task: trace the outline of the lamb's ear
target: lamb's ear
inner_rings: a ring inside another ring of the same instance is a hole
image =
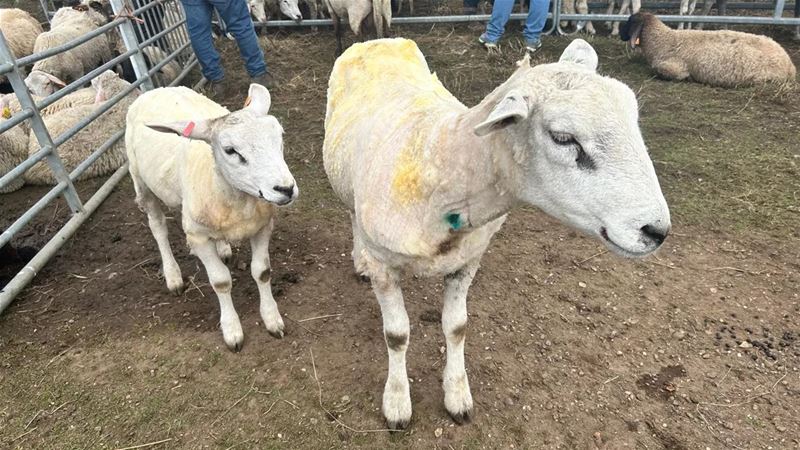
[[[200,120],[196,121],[180,121],[161,124],[145,124],[147,127],[159,132],[176,134],[185,138],[201,140],[210,143],[212,136],[212,130],[213,122],[210,120]]]
[[[49,80],[53,83],[63,88],[64,87],[66,86],[66,83],[57,77],[46,72],[41,71],[40,73],[41,73]]]
[[[486,119],[474,128],[474,133],[478,136],[483,136],[512,125],[528,117],[529,113],[529,106],[527,100],[522,94],[515,90],[511,90],[496,104]]]
[[[590,69],[596,71],[598,64],[598,57],[594,49],[585,41],[581,39],[575,39],[569,44],[560,57],[559,62],[570,62],[578,64]]]
[[[268,114],[271,103],[271,97],[269,91],[263,86],[260,84],[254,83],[250,85],[247,99],[245,103],[246,108],[254,113],[258,116],[265,116]]]

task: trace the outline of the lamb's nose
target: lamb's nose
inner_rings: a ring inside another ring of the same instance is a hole
[[[294,189],[294,185],[286,186],[277,186],[277,185],[272,188],[276,191],[290,198],[292,197]]]
[[[664,228],[649,224],[644,226],[640,230],[645,239],[653,242],[656,246],[660,246],[666,238],[669,232],[669,227]]]

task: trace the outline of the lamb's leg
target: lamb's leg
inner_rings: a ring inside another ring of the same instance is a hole
[[[607,15],[613,14],[614,9],[615,5],[615,0],[609,0],[608,5],[606,12]],[[608,21],[604,23],[607,28],[611,28],[612,26],[612,22]]]
[[[717,0],[718,14],[720,16],[726,16],[727,14],[727,0]],[[722,24],[722,28],[724,29],[728,29],[728,25],[726,24]],[[797,5],[797,2],[794,4]]]
[[[575,0],[567,0],[562,3],[562,12],[565,14],[575,14],[575,6],[574,4]],[[559,26],[563,29],[566,29],[569,24],[568,21],[561,21]]]
[[[342,45],[341,27],[340,18],[336,14],[329,10],[330,12],[337,44],[335,56],[340,56],[343,50]]]
[[[137,198],[137,203],[144,209],[147,214],[149,227],[156,241],[160,254],[162,262],[162,268],[168,289],[175,294],[179,294],[183,292],[184,286],[180,269],[174,257],[169,243],[166,219],[158,200],[147,188],[136,184]]]
[[[687,79],[690,75],[687,67],[682,61],[673,59],[654,63],[652,67],[661,77],[672,80],[678,80],[678,81]]]
[[[260,314],[265,325],[269,333],[276,338],[282,338],[284,334],[284,325],[277,305],[273,297],[271,290],[271,268],[268,249],[274,221],[270,221],[270,223],[259,231],[256,235],[251,238],[252,255],[251,268],[251,274],[256,282],[258,287],[260,299]]]
[[[479,262],[475,261],[446,276],[442,317],[442,326],[447,345],[447,359],[443,375],[443,383],[445,407],[454,421],[460,424],[469,421],[472,412],[473,402],[464,363],[464,349],[467,321],[467,313],[466,300],[468,291],[478,267]]]
[[[588,4],[587,0],[577,0],[576,5],[576,9],[579,14],[588,14],[589,10],[588,8]],[[587,21],[585,27],[586,32],[593,36],[596,32],[591,21]]]
[[[221,259],[225,262],[231,261],[232,254],[232,250],[230,245],[227,241],[223,240],[217,240],[216,243],[216,248],[219,255]]]
[[[371,279],[373,290],[380,304],[383,321],[384,335],[388,351],[388,374],[383,396],[382,411],[390,429],[403,429],[409,424],[412,412],[409,385],[406,369],[406,353],[408,345],[410,328],[397,273],[393,270],[378,263],[371,259],[369,275]]]
[[[622,0],[620,7],[619,14],[626,14],[631,4],[631,0]],[[612,30],[611,35],[615,36],[619,34],[619,30],[620,22],[614,22],[612,26]]]
[[[684,16],[682,15],[686,15],[688,10],[689,0],[681,0],[679,10],[679,15]],[[681,30],[684,29],[684,22],[680,22],[678,25],[677,29]]]
[[[231,295],[232,281],[230,272],[218,255],[215,241],[204,237],[188,236],[188,240],[193,253],[201,260],[207,272],[211,284],[218,297],[220,308],[220,326],[222,330],[224,340],[228,348],[233,351],[238,351],[243,347],[244,335],[238,315],[235,311]]]

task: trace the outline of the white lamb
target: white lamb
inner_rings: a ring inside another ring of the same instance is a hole
[[[34,43],[38,35],[42,33],[43,29],[37,20],[27,12],[20,9],[12,8],[5,9],[0,9],[0,28],[9,46],[9,48],[16,59],[22,58],[28,56],[33,53]],[[6,75],[0,75],[0,83],[6,82]]]
[[[472,109],[461,104],[432,74],[413,40],[387,39],[353,45],[335,62],[329,82],[323,153],[325,169],[333,188],[351,212],[354,240],[353,257],[357,272],[369,276],[381,309],[390,364],[381,408],[390,428],[404,428],[411,418],[411,402],[405,364],[409,338],[409,323],[399,282],[404,269],[423,276],[444,276],[445,290],[441,324],[447,341],[447,360],[443,376],[445,408],[458,423],[469,418],[473,403],[464,366],[467,292],[491,237],[499,230],[511,208],[521,202],[534,205],[562,221],[602,240],[613,251],[625,257],[643,257],[660,247],[670,229],[670,215],[638,126],[638,108],[634,93],[622,82],[596,74],[597,54],[584,40],[574,40],[564,52],[559,62],[531,67],[529,57],[520,62],[516,72]]]
[[[71,49],[36,62],[33,67],[25,82],[31,92],[38,96],[44,97],[54,92],[68,83],[74,81],[99,65],[111,59],[111,50],[107,35],[99,35],[89,41]],[[80,9],[62,8],[57,11],[51,23],[51,30],[43,33],[37,37],[34,48],[36,53],[60,46],[86,34],[95,29],[104,22],[105,16],[91,8],[75,7]]]
[[[340,19],[344,17],[348,18],[350,28],[357,37],[362,37],[363,30],[362,26],[371,13],[378,38],[382,38],[391,26],[392,12],[390,0],[323,0],[332,20],[335,34],[337,39],[336,55],[342,52],[341,32],[342,34]]]
[[[232,113],[202,95],[183,87],[155,89],[142,95],[128,110],[125,141],[137,202],[146,213],[161,255],[167,287],[174,292],[182,291],[183,281],[169,244],[165,219],[158,200],[171,208],[181,208],[183,229],[192,252],[205,266],[211,284],[219,299],[221,316],[220,323],[225,343],[231,350],[239,351],[245,337],[231,298],[231,274],[221,259],[231,254],[227,242],[249,239],[252,247],[251,273],[258,286],[261,316],[268,331],[276,337],[282,337],[284,325],[271,292],[268,247],[277,205],[289,205],[298,195],[297,186],[283,158],[282,128],[277,119],[269,114],[270,96],[265,87],[251,83],[249,91],[250,106]]]

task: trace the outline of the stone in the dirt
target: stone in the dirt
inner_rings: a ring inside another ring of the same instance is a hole
[[[441,437],[443,433],[443,429],[441,428],[436,428],[434,432],[435,437],[437,438]]]
[[[686,331],[681,329],[677,329],[679,330],[674,331],[672,335],[673,338],[676,339],[681,340],[685,338],[686,336]]]
[[[505,405],[510,407],[514,405],[513,399],[509,398],[511,397],[506,397],[504,401]]]
[[[578,283],[579,287],[583,288],[587,287],[586,283],[582,282],[580,282]]]
[[[787,427],[780,425],[775,425],[777,431],[782,432],[783,432],[787,431]]]
[[[739,345],[740,348],[751,348],[754,346],[748,341],[742,341]]]

